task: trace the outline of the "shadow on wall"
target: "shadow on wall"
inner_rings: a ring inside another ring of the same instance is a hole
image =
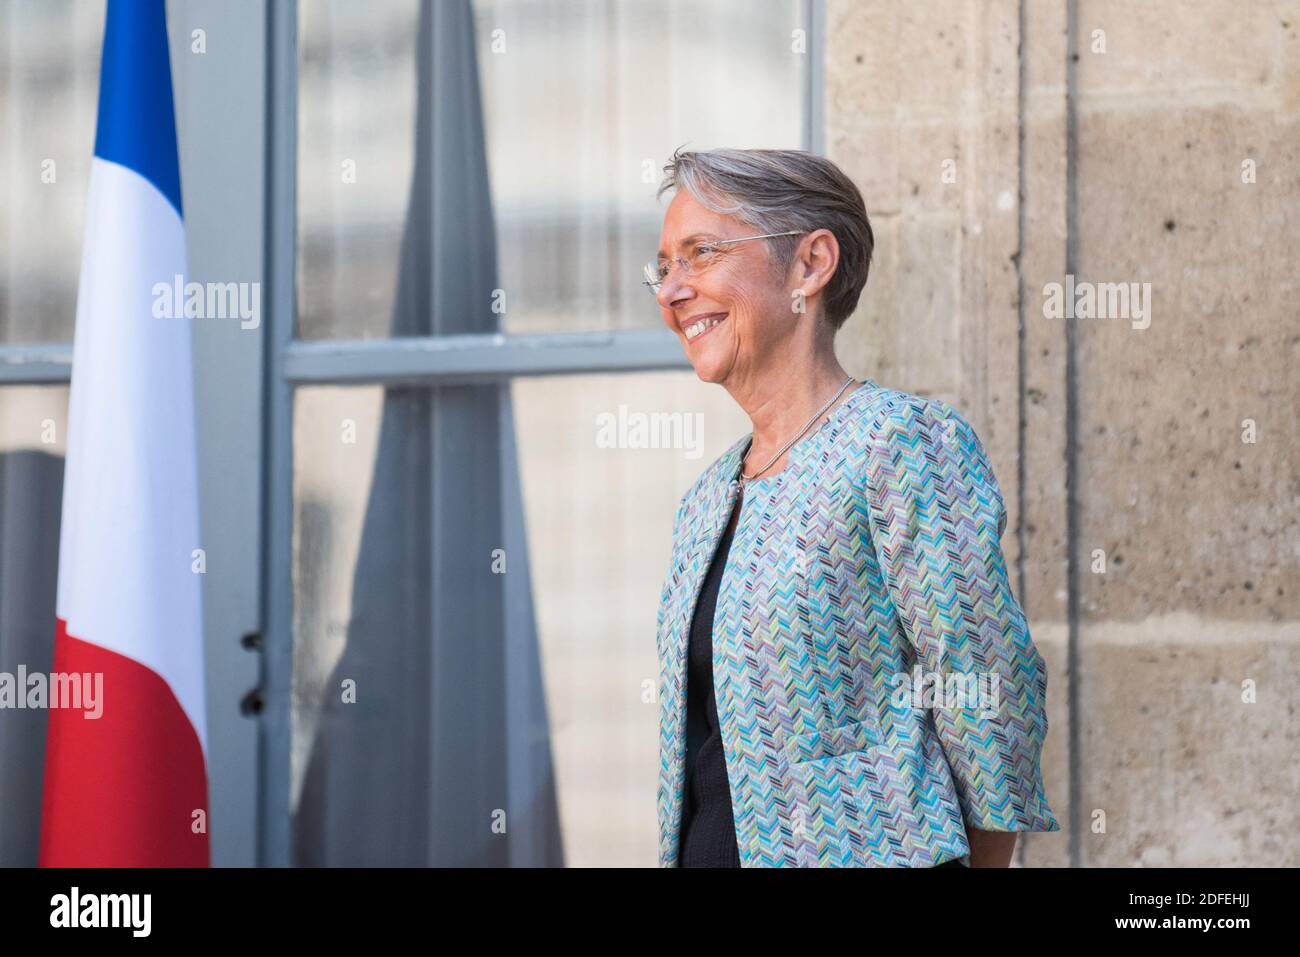
[[[44,452],[25,450],[0,454],[0,673],[16,674],[21,666],[30,674],[49,671],[52,666],[55,626],[59,537],[64,459]],[[0,715],[0,867],[35,867],[38,861],[40,813],[48,715],[47,710],[6,709]]]

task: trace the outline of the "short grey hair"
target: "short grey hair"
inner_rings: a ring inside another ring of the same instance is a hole
[[[731,215],[762,233],[828,228],[836,237],[840,251],[840,262],[824,293],[824,315],[836,332],[853,313],[867,280],[875,240],[861,193],[849,177],[832,161],[803,150],[729,149],[684,152],[679,147],[664,168],[665,178],[656,195],[660,197],[667,190],[684,186],[699,203],[716,212]],[[786,269],[802,236],[780,236],[766,240],[774,263]]]

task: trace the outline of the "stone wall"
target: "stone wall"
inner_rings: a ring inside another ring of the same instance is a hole
[[[1300,451],[1296,245],[1300,238],[1300,2],[1111,2],[827,0],[826,151],[864,191],[878,246],[861,307],[839,336],[840,355],[851,372],[949,401],[969,416],[990,451],[1010,512],[1004,547],[1037,644],[1049,664],[1050,731],[1043,767],[1062,833],[1028,835],[1021,843],[1024,865],[1293,865],[1300,862],[1296,704],[1300,662]],[[1117,316],[1045,316],[1051,283],[1066,291],[1072,274],[1077,297],[1090,285]]]

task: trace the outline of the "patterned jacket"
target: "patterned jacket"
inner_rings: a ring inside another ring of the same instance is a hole
[[[1039,756],[1047,730],[1045,666],[1010,587],[1000,541],[1006,520],[1003,498],[979,438],[959,413],[943,402],[879,386],[869,378],[790,450],[786,469],[748,483],[719,588],[713,631],[715,696],[742,866],[926,866],[970,853],[964,824],[991,831],[1059,831],[1045,796]],[[683,497],[675,519],[672,554],[658,614],[660,765],[657,798],[660,866],[677,866],[683,800],[688,632],[701,585],[738,493],[736,476],[751,436],[745,435],[708,468]]]

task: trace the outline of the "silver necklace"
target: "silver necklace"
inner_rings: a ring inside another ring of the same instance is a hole
[[[818,410],[789,442],[779,450],[767,464],[750,475],[745,475],[743,469],[744,461],[743,458],[739,484],[742,489],[748,481],[758,477],[768,470],[830,407],[843,393],[854,380],[852,376],[848,376],[837,392],[822,408]],[[745,457],[749,456],[747,451]]]

